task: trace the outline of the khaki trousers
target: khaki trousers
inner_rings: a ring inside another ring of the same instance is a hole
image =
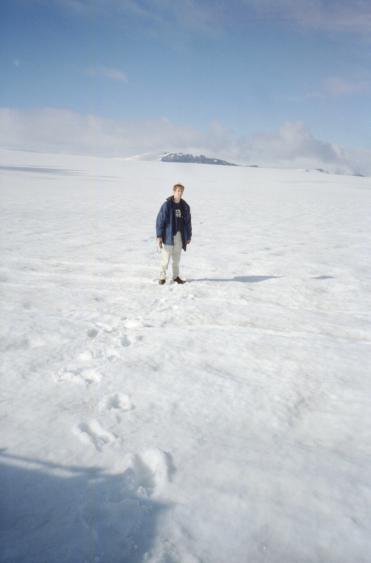
[[[160,279],[166,279],[166,274],[170,259],[172,257],[172,262],[173,280],[179,276],[179,265],[181,254],[182,246],[182,242],[181,233],[178,231],[176,235],[173,237],[174,245],[167,245],[163,244],[161,251],[161,264]]]

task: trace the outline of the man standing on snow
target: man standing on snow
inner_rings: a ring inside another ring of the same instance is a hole
[[[172,258],[173,281],[179,284],[186,283],[179,276],[179,265],[182,247],[185,252],[187,245],[191,242],[192,234],[191,213],[189,205],[182,199],[184,188],[183,184],[175,184],[173,188],[173,195],[167,198],[161,207],[156,220],[156,231],[157,239],[161,252],[161,269],[159,283],[161,285],[165,284],[166,278],[166,274],[170,258]]]

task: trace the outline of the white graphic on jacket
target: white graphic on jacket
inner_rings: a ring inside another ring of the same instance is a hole
[[[174,234],[176,234],[179,230],[182,234],[183,228],[183,224],[182,211],[180,203],[178,204],[174,203],[173,205],[174,211],[174,220],[175,218],[174,225]]]

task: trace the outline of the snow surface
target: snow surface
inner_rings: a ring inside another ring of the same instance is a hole
[[[371,562],[371,385],[370,381],[371,347],[370,179],[290,171],[102,159],[0,151],[1,204],[1,346],[0,562],[55,563],[107,562],[230,563]],[[161,204],[179,180],[187,186],[184,196],[192,208],[194,235],[190,248],[182,254],[181,273],[191,284],[158,286],[159,252],[155,244],[154,221]]]

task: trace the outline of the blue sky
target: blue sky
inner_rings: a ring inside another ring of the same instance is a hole
[[[174,130],[191,130],[206,139],[211,123],[221,128],[230,140],[253,139],[255,135],[274,133],[288,123],[298,123],[316,139],[346,147],[371,149],[370,110],[371,82],[371,4],[365,1],[321,0],[219,0],[214,1],[174,0],[2,0],[0,10],[0,56],[1,74],[0,107],[17,112],[18,120],[44,108],[68,111],[79,119],[91,114],[107,123],[140,123],[165,119]]]

